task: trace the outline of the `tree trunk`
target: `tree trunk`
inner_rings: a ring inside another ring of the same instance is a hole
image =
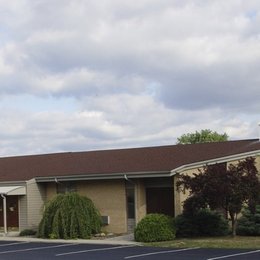
[[[235,237],[236,235],[237,220],[237,214],[232,213],[230,214],[232,226],[232,236]]]

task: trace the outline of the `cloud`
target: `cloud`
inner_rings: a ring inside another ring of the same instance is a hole
[[[259,1],[221,0],[202,1],[182,0],[140,0],[135,3],[117,0],[85,1],[78,0],[34,1],[25,0],[5,2],[0,0],[1,15],[0,44],[0,91],[2,127],[0,133],[4,140],[2,144],[2,154],[46,152],[75,149],[120,147],[167,144],[174,143],[177,137],[184,133],[208,128],[221,132],[227,131],[231,138],[247,138],[256,136],[257,132],[255,125],[259,120],[260,102],[260,78],[258,70],[260,61],[260,6]]]
[[[186,132],[192,132],[197,130],[209,128],[220,133],[227,132],[231,137],[246,138],[249,132],[254,138],[257,133],[257,127],[252,123],[246,122],[238,116],[225,115],[225,112],[219,109],[213,109],[197,111],[177,110],[170,109],[159,103],[150,96],[145,94],[141,96],[125,94],[115,95],[112,94],[94,98],[89,97],[83,100],[80,107],[75,107],[71,105],[72,100],[68,100],[64,104],[61,100],[59,105],[54,106],[55,99],[50,100],[51,104],[43,109],[36,111],[30,110],[24,103],[23,110],[17,99],[16,100],[20,109],[8,106],[7,100],[13,100],[9,97],[1,106],[0,135],[1,140],[0,147],[0,156],[8,155],[57,152],[115,148],[174,144],[177,137]],[[72,108],[68,110],[62,107],[70,106]],[[59,102],[58,98],[55,102]]]

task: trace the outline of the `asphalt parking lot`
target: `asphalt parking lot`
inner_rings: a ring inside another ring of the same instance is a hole
[[[101,260],[116,260],[118,259],[123,260],[128,259],[147,260],[145,259],[153,260],[157,259],[164,260],[177,259],[186,260],[190,259],[194,260],[199,259],[211,260],[224,259],[247,259],[253,260],[260,259],[260,250],[243,250],[221,249],[182,248],[184,249],[162,248],[148,247],[133,245],[112,245],[71,243],[59,243],[19,241],[0,241],[0,260],[6,260],[10,259],[15,260],[24,260],[22,259],[30,260],[35,259],[39,260],[46,259],[53,259],[58,260],[73,259],[82,260],[80,259]]]

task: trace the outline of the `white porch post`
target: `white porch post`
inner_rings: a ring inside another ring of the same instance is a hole
[[[6,211],[7,213],[6,208],[6,198],[2,193],[1,195],[3,199],[3,213],[4,227],[4,234],[7,235],[7,215]]]

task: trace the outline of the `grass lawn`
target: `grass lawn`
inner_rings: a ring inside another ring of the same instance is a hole
[[[230,236],[225,237],[203,238],[181,239],[176,239],[172,241],[161,242],[151,243],[145,243],[145,245],[155,246],[160,247],[184,248],[198,247],[203,248],[221,248],[254,249],[260,249],[260,237],[255,237],[237,236],[234,238]]]

